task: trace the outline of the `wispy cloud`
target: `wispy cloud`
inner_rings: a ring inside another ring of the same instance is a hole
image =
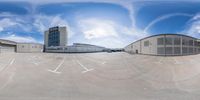
[[[106,20],[90,19],[83,19],[85,20],[80,20],[79,23],[81,30],[85,36],[86,39],[99,38],[109,37],[112,36],[117,37],[118,35],[118,34],[114,26],[115,25],[112,21]]]
[[[198,14],[194,16],[188,23],[187,28],[182,32],[186,33],[188,33],[186,34],[191,36],[200,38],[200,14]]]
[[[17,23],[8,18],[2,18],[4,19],[0,20],[0,32],[4,30],[4,29],[12,26],[17,25]]]
[[[16,36],[15,34],[11,34],[8,36],[1,37],[1,39],[12,40],[10,41],[20,42],[24,42],[22,43],[26,42],[30,43],[31,42],[37,43],[38,41],[31,37],[25,36]]]
[[[157,23],[163,20],[165,20],[172,17],[176,16],[180,16],[193,17],[194,15],[193,14],[181,13],[173,13],[169,14],[163,15],[150,22],[145,28],[144,31],[144,33],[147,33],[150,28]]]
[[[69,23],[63,16],[59,15],[56,14],[51,16],[39,13],[36,11],[38,6],[40,6],[51,3],[64,3],[77,2],[81,3],[85,2],[90,3],[88,2],[95,3],[106,3],[111,4],[118,5],[122,6],[119,8],[128,10],[129,18],[127,16],[127,19],[131,19],[132,26],[127,26],[119,24],[112,20],[104,19],[98,19],[93,17],[92,19],[77,19],[76,21],[80,22],[79,23],[79,24],[72,27],[80,26],[80,29],[76,29],[77,32],[83,33],[85,39],[100,39],[98,38],[104,39],[106,39],[102,41],[107,41],[104,43],[100,42],[100,41],[97,43],[102,43],[101,45],[102,45],[106,44],[110,46],[110,45],[106,43],[111,40],[116,42],[113,42],[113,46],[119,45],[120,43],[120,46],[124,46],[130,42],[124,41],[125,40],[121,37],[127,37],[131,38],[132,42],[143,37],[147,35],[147,34],[140,30],[135,26],[134,10],[133,8],[132,1],[126,0],[127,1],[115,0],[103,0],[99,1],[93,0],[84,0],[86,1],[78,0],[49,0],[33,0],[35,1],[29,0],[31,1],[24,0],[24,2],[29,2],[33,5],[30,7],[26,8],[29,13],[28,15],[24,16],[20,16],[16,18],[13,17],[18,16],[7,12],[3,13],[2,12],[2,17],[9,17],[10,19],[10,25],[4,26],[5,24],[2,25],[2,29],[0,25],[0,31],[5,29],[7,27],[11,27],[16,26],[24,31],[28,33],[34,32],[38,34],[43,35],[44,31],[48,29],[49,27],[58,26],[67,26],[68,33],[68,37],[71,38],[74,34],[78,34],[72,30],[72,28]],[[9,36],[9,39],[16,39],[16,38],[20,39],[19,36]],[[24,41],[26,39],[20,38]],[[11,22],[15,23],[15,25],[11,23]],[[91,42],[95,42],[97,41],[93,41]],[[29,39],[32,40],[34,39]]]
[[[54,16],[41,15],[37,15],[33,17],[35,18],[33,19],[35,19],[33,23],[34,26],[37,30],[39,32],[42,34],[44,33],[44,30],[45,32],[48,28],[56,26],[66,26],[67,28],[69,38],[74,35],[74,31],[73,33],[67,21],[62,18],[58,15]]]
[[[148,35],[149,34],[142,33],[142,31],[135,28],[134,30],[134,28],[121,25],[118,24],[111,20],[100,19],[92,18],[93,19],[89,18],[91,19],[84,19],[80,20],[79,25],[80,28],[82,33],[84,34],[85,38],[89,40],[91,39],[95,39],[95,44],[104,46],[109,47],[125,47],[123,46],[127,45],[128,40],[125,40],[124,37],[132,37],[131,41],[136,41],[134,40],[140,39]]]

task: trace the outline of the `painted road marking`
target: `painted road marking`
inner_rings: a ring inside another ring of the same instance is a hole
[[[164,64],[162,63],[163,59],[164,58],[160,58],[158,62],[153,62],[159,64]]]
[[[101,63],[103,64],[107,63],[105,62],[105,61]]]
[[[79,60],[75,60],[75,62],[76,62],[85,70],[81,72],[83,73],[87,73],[86,72],[94,70],[95,69],[89,69],[82,64],[81,64]]]
[[[65,56],[63,59],[57,67],[53,70],[49,69],[48,71],[58,74],[62,73],[57,71],[63,64],[65,60]]]
[[[7,69],[8,67],[14,63],[15,59],[14,57],[9,63],[9,64],[3,67],[2,67],[0,71]]]
[[[172,59],[175,61],[175,64],[180,64],[182,63],[175,58]]]
[[[13,58],[10,63],[9,65],[12,65],[14,63],[15,59],[16,58]]]
[[[0,90],[4,88],[12,81],[15,74],[16,73],[12,73],[9,77],[7,81],[0,87]]]

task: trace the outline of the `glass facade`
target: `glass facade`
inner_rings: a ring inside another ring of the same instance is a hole
[[[55,28],[51,28],[49,29],[48,40],[48,46],[59,46],[60,44],[60,33],[58,29],[58,27],[53,27]]]

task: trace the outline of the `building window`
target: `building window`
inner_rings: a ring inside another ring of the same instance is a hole
[[[60,44],[60,35],[59,31],[50,31],[48,41],[48,46],[59,46]]]
[[[193,48],[191,46],[189,49],[189,53],[193,54],[191,53],[193,53]]]
[[[149,46],[149,41],[144,41],[144,46]]]
[[[189,40],[189,46],[193,46],[193,40]]]
[[[194,45],[197,46],[198,46],[198,42],[196,41],[194,41]]]
[[[157,50],[157,54],[161,54],[161,55],[165,54],[165,48],[163,47],[158,47]]]
[[[179,47],[174,47],[174,54],[177,55],[181,54],[181,48]]]
[[[183,47],[182,50],[183,54],[187,54],[188,52],[188,51],[187,47]]]
[[[172,45],[174,43],[172,41],[173,39],[169,37],[166,37],[165,44],[168,45]]]
[[[174,38],[174,45],[181,45],[181,39],[179,38]]]
[[[167,47],[165,48],[165,52],[168,56],[169,55],[173,54],[172,47]]]
[[[187,39],[183,39],[182,41],[182,45],[188,46],[189,45],[189,41]]]
[[[164,45],[164,38],[158,38],[157,41],[157,45]]]

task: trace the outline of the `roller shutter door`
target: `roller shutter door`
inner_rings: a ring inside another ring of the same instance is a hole
[[[15,47],[13,46],[14,47],[10,46],[1,46],[0,49],[0,53],[8,53],[15,52]]]

